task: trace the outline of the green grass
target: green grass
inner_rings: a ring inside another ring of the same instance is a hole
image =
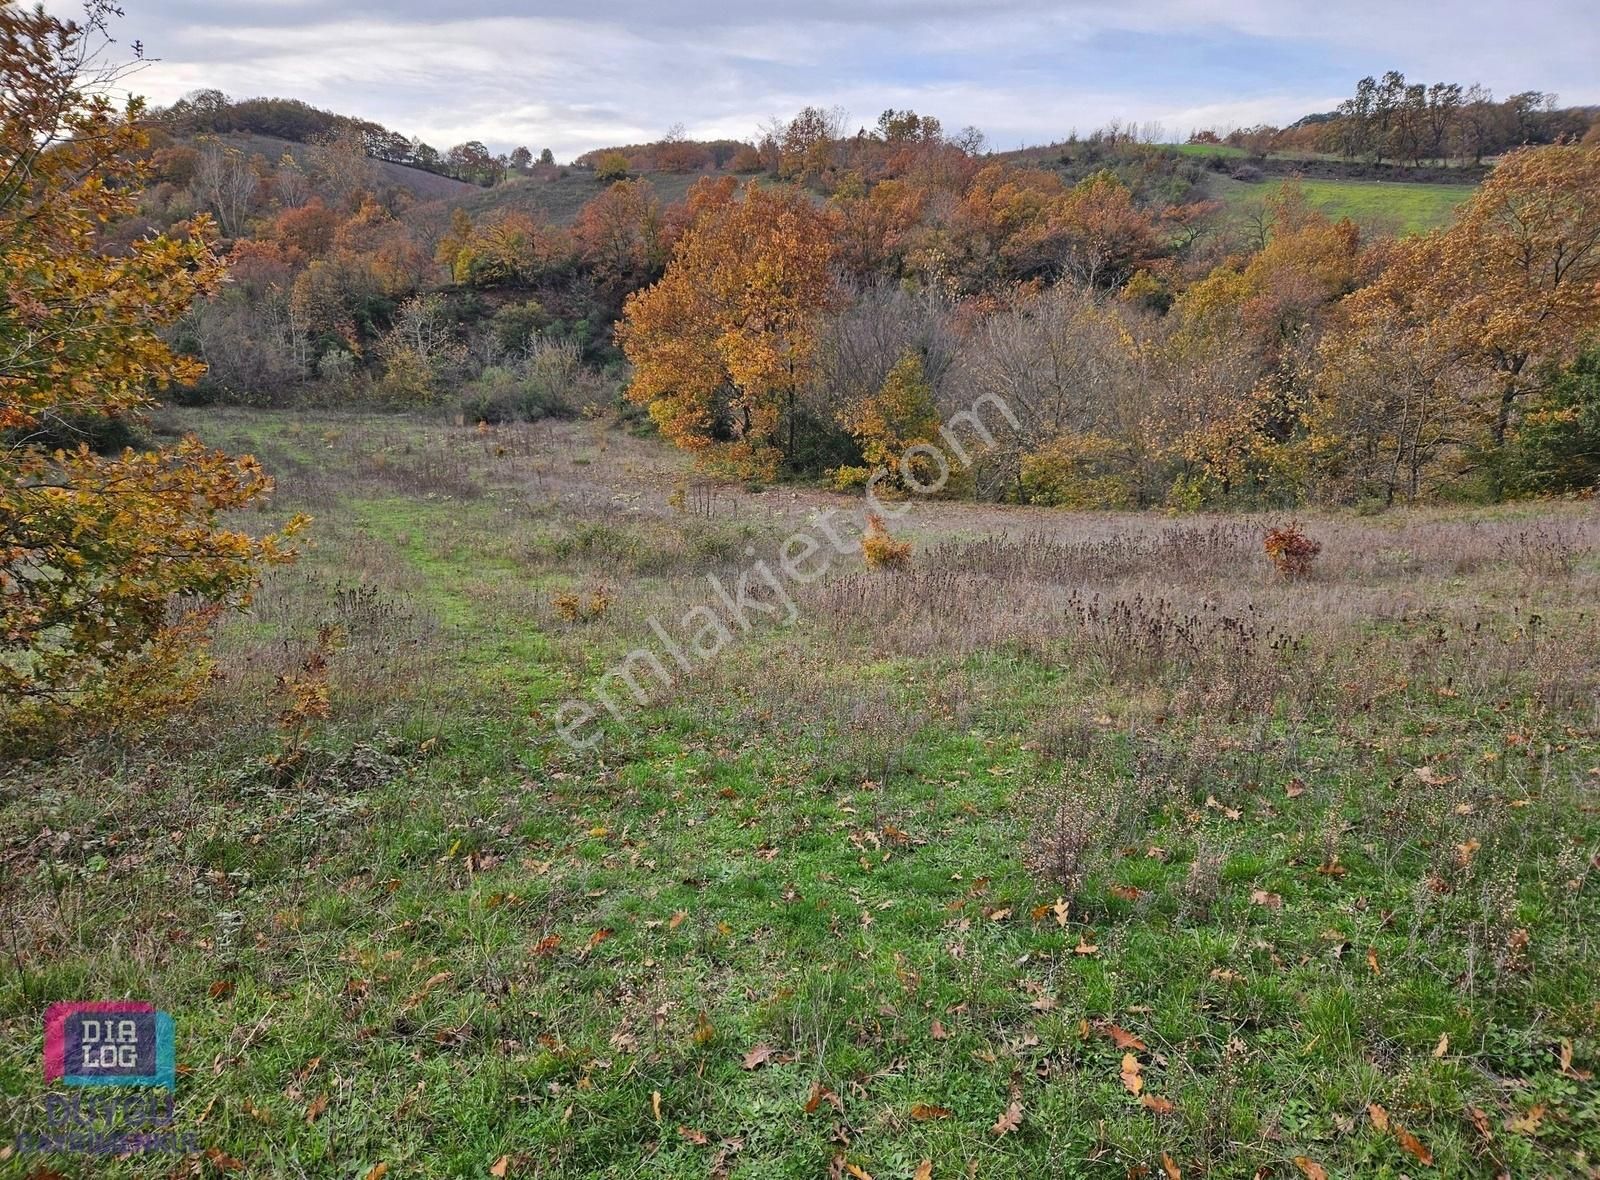
[[[1456,207],[1473,194],[1476,186],[1468,185],[1374,181],[1337,181],[1308,179],[1300,182],[1311,205],[1334,218],[1348,217],[1366,229],[1406,234],[1423,233],[1448,223]],[[1213,194],[1223,199],[1235,217],[1261,204],[1274,187],[1273,182],[1250,184],[1219,176],[1210,179]]]
[[[1591,517],[1554,508],[1306,520],[1326,548],[1313,581],[1287,585],[1263,569],[1255,522],[1072,516],[1036,511],[924,505],[899,531],[919,546],[910,571],[865,577],[851,560],[806,593],[796,626],[760,627],[582,755],[552,738],[550,708],[706,595],[705,573],[737,574],[747,547],[768,555],[818,507],[855,507],[799,488],[728,496],[709,518],[666,507],[682,465],[656,445],[573,425],[460,431],[403,419],[206,411],[185,420],[212,442],[253,447],[282,483],[269,517],[301,507],[317,516],[307,556],[264,588],[256,615],[223,628],[216,682],[194,714],[142,738],[0,771],[7,934],[0,984],[0,1086],[17,1127],[43,1120],[40,1019],[55,999],[149,997],[178,1019],[180,1124],[221,1155],[192,1161],[198,1175],[236,1158],[248,1176],[484,1176],[504,1156],[509,1177],[819,1177],[846,1168],[904,1180],[927,1158],[941,1177],[1123,1176],[1169,1157],[1190,1176],[1294,1175],[1301,1155],[1342,1176],[1576,1175],[1600,1153],[1600,1100],[1586,1077],[1600,1055],[1594,854],[1600,843],[1600,743],[1592,704],[1600,675],[1586,622],[1599,582]],[[295,669],[322,626],[333,627],[329,716],[288,760],[275,676]],[[1077,586],[1127,608],[1137,625],[1067,624]],[[588,622],[561,619],[552,596],[606,587],[613,605]],[[1432,1150],[1431,1170],[1371,1124],[1374,1101]],[[1170,1114],[1143,1107],[1119,1078],[1128,1051]],[[94,1164],[95,1176],[156,1175],[138,1159]],[[1249,636],[1270,626],[1301,637],[1300,649]],[[1082,876],[1059,875],[1079,826]],[[1154,654],[1147,644],[1176,625],[1190,638]],[[1576,570],[1535,575],[1561,546]],[[1023,1114],[1014,1133],[991,1130],[1013,1101]]]
[[[1220,157],[1232,159],[1243,158],[1248,154],[1245,149],[1225,144],[1184,143],[1171,145],[1174,150],[1183,155],[1198,157]]]

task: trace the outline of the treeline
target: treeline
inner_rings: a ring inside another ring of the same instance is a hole
[[[1478,163],[1518,147],[1571,142],[1600,142],[1600,107],[1559,107],[1557,95],[1535,90],[1523,91],[1498,101],[1490,90],[1478,84],[1410,82],[1402,72],[1390,70],[1380,78],[1369,76],[1358,81],[1354,94],[1330,113],[1308,116],[1286,129],[1263,124],[1222,134],[1213,129],[1196,131],[1188,141],[1197,144],[1228,144],[1262,157],[1270,153],[1321,153],[1378,164],[1388,162],[1419,166],[1427,162]]]
[[[175,138],[245,134],[268,136],[308,145],[337,141],[357,147],[371,159],[407,166],[487,187],[517,175],[530,175],[540,168],[555,169],[553,154],[547,147],[536,156],[526,146],[496,155],[479,141],[469,141],[441,151],[422,141],[385,128],[380,124],[319,109],[299,100],[272,98],[232,99],[219,90],[207,89],[193,92],[169,106],[149,113],[151,123]]]

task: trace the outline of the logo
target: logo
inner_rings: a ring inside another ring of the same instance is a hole
[[[74,1001],[54,1004],[46,1013],[44,1063],[45,1080],[72,1086],[137,1086],[175,1088],[175,1035],[172,1017],[148,1003],[133,1001]]]

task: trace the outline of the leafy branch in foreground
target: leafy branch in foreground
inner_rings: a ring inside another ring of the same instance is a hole
[[[45,439],[81,434],[85,422],[136,415],[164,385],[197,377],[199,365],[172,352],[158,333],[222,280],[222,264],[211,250],[209,221],[198,217],[182,237],[157,236],[134,242],[117,256],[99,251],[100,228],[133,212],[142,172],[135,161],[146,145],[136,99],[118,111],[107,94],[121,73],[101,64],[112,6],[94,2],[80,24],[0,1],[0,86],[8,96],[0,115],[0,538],[0,709],[9,743],[57,735],[72,717],[115,725],[158,714],[190,695],[204,666],[204,623],[221,609],[246,605],[262,566],[292,557],[281,541],[304,522],[292,520],[281,535],[256,538],[219,526],[219,514],[256,503],[272,486],[252,457],[235,459],[188,439],[164,450],[104,457],[87,447],[52,449]]]

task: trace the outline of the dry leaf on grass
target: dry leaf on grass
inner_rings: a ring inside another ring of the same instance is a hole
[[[1021,1104],[1013,1101],[998,1118],[991,1128],[994,1134],[1001,1136],[1017,1131],[1020,1126],[1023,1113]]]
[[[1144,1085],[1144,1081],[1142,1077],[1142,1066],[1136,1057],[1131,1053],[1126,1053],[1122,1059],[1120,1077],[1125,1087],[1131,1094],[1136,1095],[1140,1094]]]
[[[769,1061],[773,1053],[772,1047],[763,1044],[759,1044],[742,1056],[742,1068],[746,1070],[754,1070]]]

